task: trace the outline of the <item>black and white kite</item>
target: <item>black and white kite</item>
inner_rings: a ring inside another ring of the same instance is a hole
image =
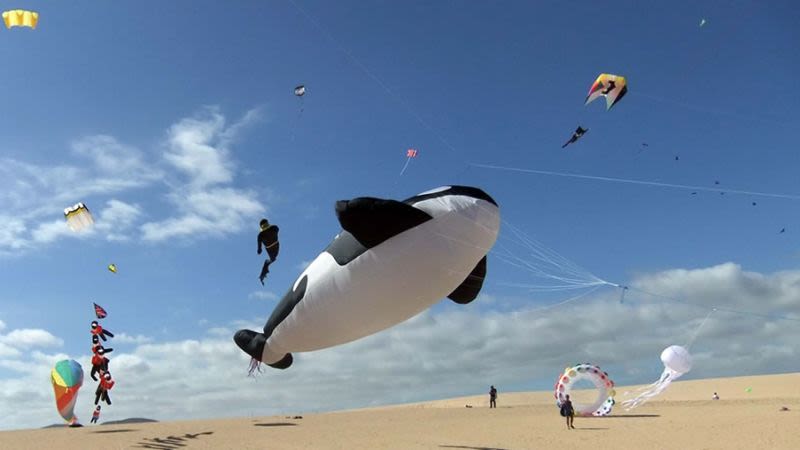
[[[336,203],[336,213],[342,230],[333,241],[299,276],[272,313],[262,331],[240,330],[234,336],[235,343],[252,358],[251,372],[262,362],[275,368],[285,369],[293,363],[292,352],[314,351],[354,341],[398,324],[420,313],[445,297],[463,305],[473,301],[481,290],[486,273],[486,256],[496,241],[500,223],[499,209],[495,201],[479,188],[462,186],[448,186],[425,192],[402,201],[363,197]]]

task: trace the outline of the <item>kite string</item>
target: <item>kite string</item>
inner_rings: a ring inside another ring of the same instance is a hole
[[[591,289],[587,291],[557,303],[549,305],[545,305],[540,307],[528,310],[529,311],[539,311],[546,310],[558,307],[578,300],[587,296],[604,286],[596,286]]]
[[[771,319],[800,322],[800,318],[788,317],[784,315],[770,314],[765,314],[749,311],[738,310],[719,306],[713,306],[709,307],[681,300],[676,298],[661,294],[653,293],[629,286],[629,290],[636,291],[651,296],[661,298],[683,304],[703,309],[721,311],[736,314]]]
[[[513,232],[518,241],[508,238],[512,243],[521,244],[528,248],[536,259],[565,273],[575,278],[570,281],[585,282],[590,281],[592,285],[598,283],[614,285],[594,275],[590,272],[563,256],[526,235],[522,230],[515,226],[505,219],[501,218],[502,224]],[[515,259],[521,262],[525,261],[515,256],[511,251],[501,244],[500,247],[508,253],[508,257]],[[565,281],[570,280],[563,277],[551,276],[551,278],[558,279]],[[532,264],[525,264],[533,268]],[[545,272],[538,270],[544,274]]]
[[[662,187],[682,189],[697,191],[719,192],[776,198],[781,198],[795,200],[800,200],[800,195],[796,194],[787,194],[729,189],[713,188],[709,187],[657,182],[622,178],[579,174],[572,173],[540,170],[501,166],[477,163],[468,163],[472,166],[487,169],[508,171],[573,178],[602,181]]]
[[[302,96],[300,100],[301,105],[300,109],[297,114],[295,118],[294,122],[292,126],[291,138],[291,142],[295,140],[296,130],[304,109]]]
[[[757,121],[771,124],[788,125],[790,124],[777,121],[778,117],[774,116],[770,119],[765,119],[762,113],[760,117],[714,108],[708,108],[680,101],[673,100],[637,91],[628,93],[634,97],[640,97],[663,103],[682,107],[700,112],[723,115]]]
[[[532,273],[538,277],[555,281],[563,284],[555,285],[522,285],[518,287],[527,287],[533,290],[548,291],[576,289],[588,287],[606,285],[617,286],[598,277],[549,248],[529,237],[520,229],[501,217],[501,223],[513,233],[512,237],[502,235],[500,239],[506,239],[517,246],[522,245],[532,252],[530,256],[534,257],[533,261],[519,257],[501,242],[497,242],[490,252],[504,262]],[[490,213],[484,205],[480,207]]]
[[[370,70],[344,46],[317,20],[308,12],[293,0],[288,1],[321,32],[348,58],[366,75],[378,84],[385,92],[402,106],[419,123],[430,132],[451,151],[458,153],[457,149],[452,145],[417,113],[414,108],[394,91],[376,75]]]
[[[700,331],[713,313],[718,310],[714,307],[706,316],[700,324],[695,330],[690,340],[685,346],[686,349],[689,350],[696,339]]]
[[[401,171],[399,176],[403,177],[402,176],[409,164],[411,160],[411,157],[408,157]]]

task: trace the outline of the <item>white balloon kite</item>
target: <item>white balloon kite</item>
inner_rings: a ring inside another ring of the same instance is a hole
[[[629,411],[639,406],[648,400],[658,395],[666,389],[670,383],[691,370],[692,364],[692,356],[686,348],[676,345],[672,345],[664,350],[661,355],[661,359],[665,367],[659,380],[652,384],[640,390],[639,394],[634,398],[626,400],[622,403],[625,409]]]

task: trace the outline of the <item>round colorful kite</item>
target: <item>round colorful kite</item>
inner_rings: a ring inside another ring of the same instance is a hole
[[[614,398],[615,392],[613,388],[615,383],[609,378],[607,373],[603,371],[597,366],[585,363],[571,367],[567,367],[562,375],[560,375],[556,382],[554,395],[557,400],[557,406],[560,407],[565,398],[575,387],[578,382],[582,380],[587,380],[593,383],[598,391],[598,395],[595,401],[590,404],[584,404],[573,402],[573,408],[577,416],[604,416],[610,414],[612,408],[615,403]]]
[[[77,424],[78,420],[73,412],[78,393],[83,381],[83,371],[81,366],[76,360],[62,360],[57,362],[51,372],[51,380],[55,396],[57,409],[62,418],[70,424]]]

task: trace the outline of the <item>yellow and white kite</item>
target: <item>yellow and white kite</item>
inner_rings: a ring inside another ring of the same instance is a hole
[[[585,105],[602,96],[606,96],[607,110],[608,110],[623,98],[622,97],[627,93],[626,77],[604,73],[599,75],[591,87],[586,99]]]
[[[15,26],[22,27],[27,27],[35,29],[38,23],[39,16],[37,12],[17,9],[19,10],[11,10],[2,12],[2,17],[6,27],[9,29]]]
[[[71,207],[65,208],[64,213],[65,218],[70,229],[77,232],[90,227],[94,222],[93,218],[88,208],[82,203],[77,203]]]

